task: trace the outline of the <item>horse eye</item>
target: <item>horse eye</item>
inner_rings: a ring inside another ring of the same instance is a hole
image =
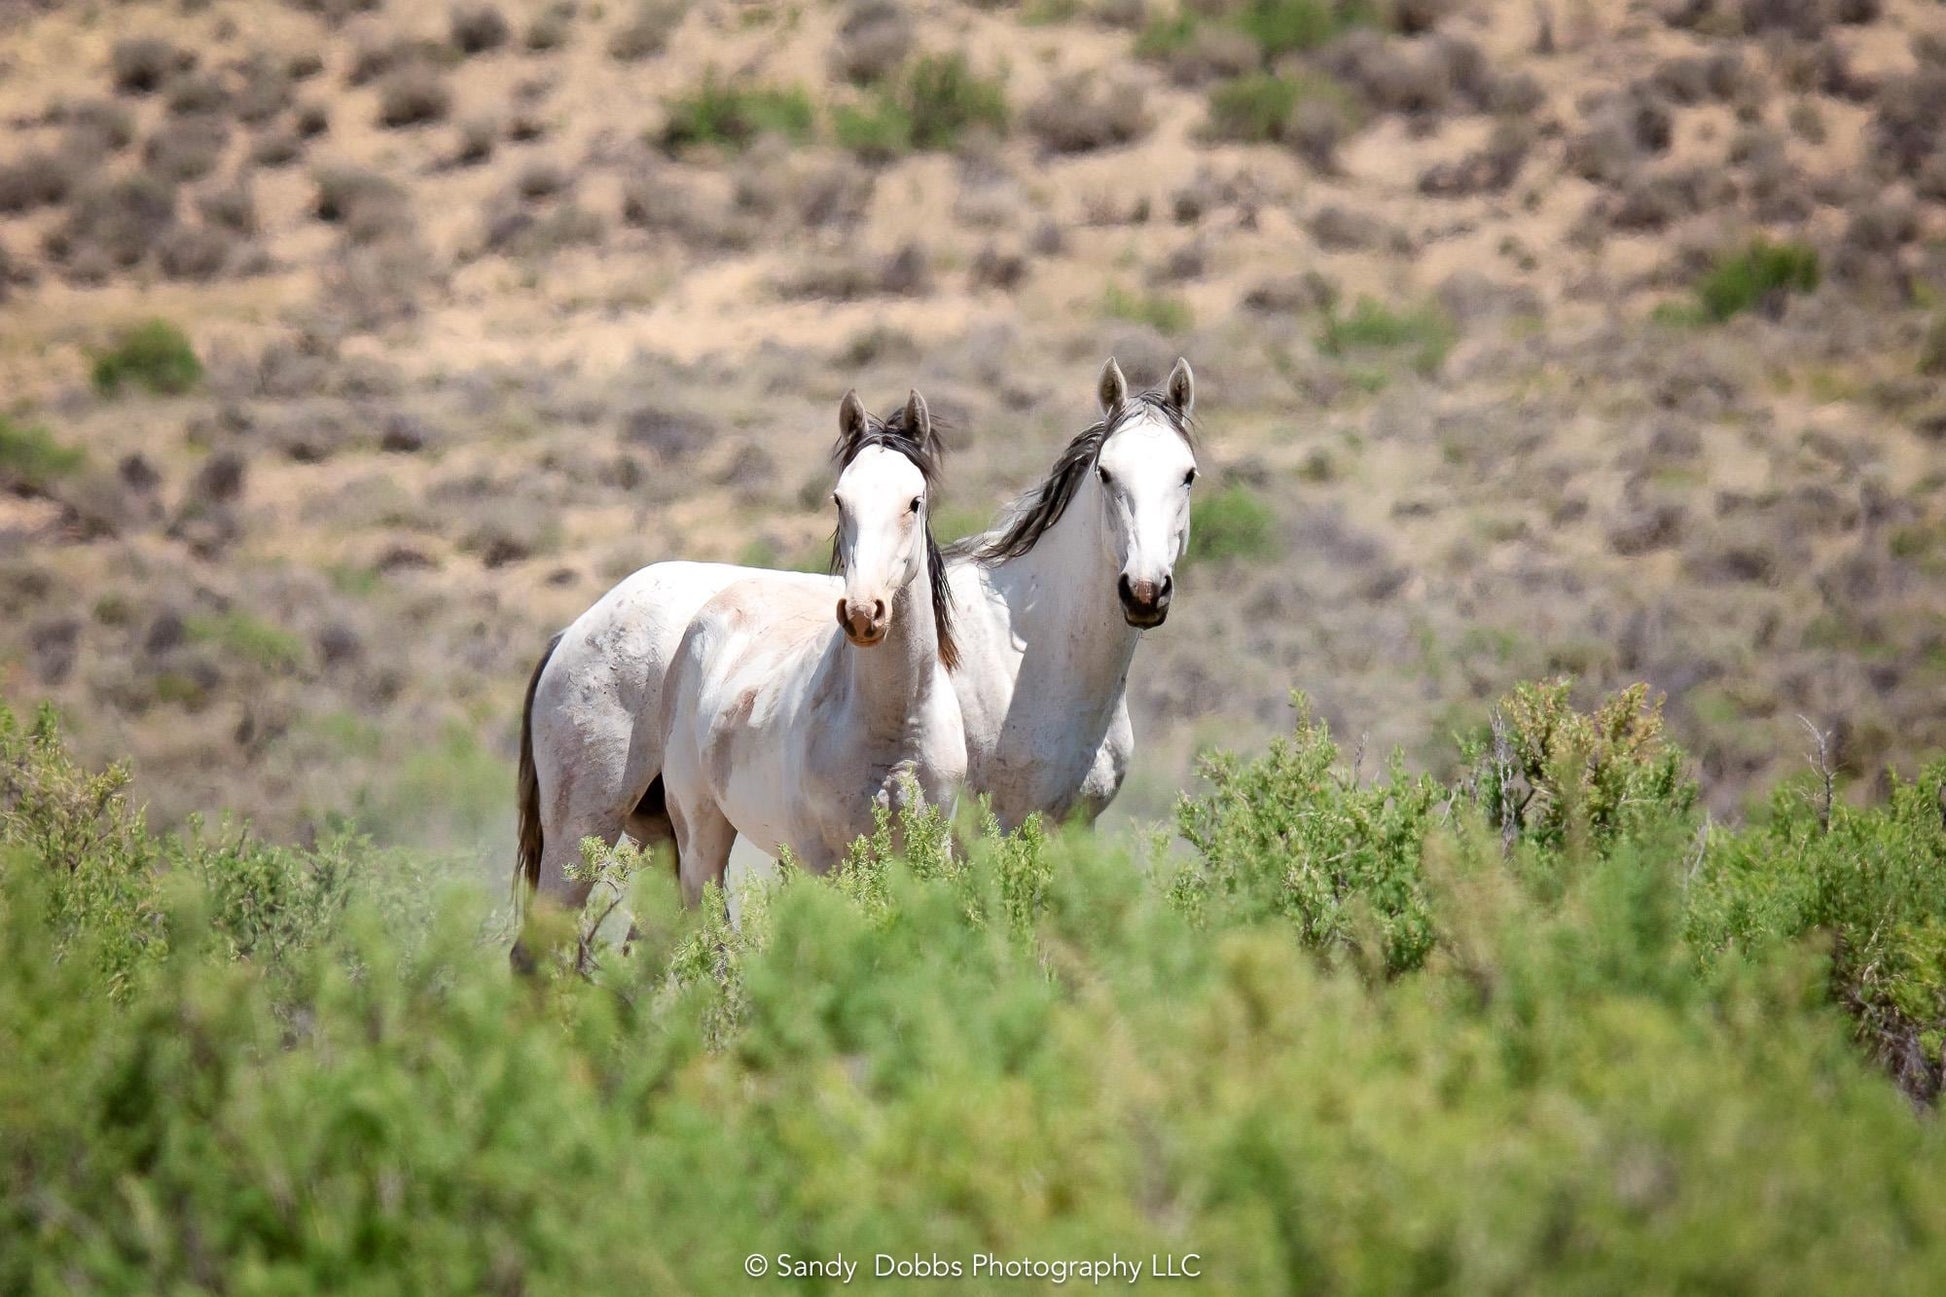
[[[1196,468],[1192,468],[1187,471],[1183,480],[1183,484],[1187,487],[1192,486],[1198,475]]]
[[[922,501],[922,497],[914,497],[910,505],[910,512],[917,514],[921,510]]]
[[[1110,473],[1105,467],[1098,467],[1097,472],[1100,480],[1104,485],[1109,484],[1112,480]]]

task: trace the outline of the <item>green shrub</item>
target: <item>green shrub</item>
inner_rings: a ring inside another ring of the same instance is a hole
[[[1354,26],[1373,25],[1379,16],[1370,0],[1248,0],[1237,16],[1241,28],[1261,46],[1267,57],[1273,59],[1286,53],[1314,49]]]
[[[1930,376],[1946,376],[1946,310],[1936,314],[1926,334],[1921,349],[1918,367],[1920,373]]]
[[[722,81],[712,69],[693,93],[668,103],[668,117],[660,137],[664,148],[675,151],[691,147],[715,145],[737,150],[746,147],[762,134],[776,134],[792,140],[807,140],[815,125],[815,112],[809,96],[799,87],[742,86]]]
[[[1247,486],[1236,484],[1200,495],[1192,502],[1190,536],[1184,559],[1185,563],[1220,562],[1229,560],[1258,561],[1275,555],[1275,515],[1271,507]]]
[[[1210,137],[1249,143],[1295,143],[1297,138],[1296,117],[1300,105],[1318,98],[1329,102],[1341,113],[1349,113],[1350,105],[1344,90],[1328,77],[1310,74],[1252,74],[1219,82],[1210,92],[1206,130]]]
[[[305,651],[302,639],[294,633],[238,610],[217,614],[197,614],[187,620],[186,629],[192,639],[214,644],[229,654],[250,664],[275,673],[288,673],[296,670],[304,661]]]
[[[1119,285],[1111,285],[1104,295],[1103,313],[1111,318],[1127,320],[1145,324],[1164,334],[1172,335],[1186,332],[1193,326],[1193,316],[1189,304],[1180,298],[1160,293],[1143,293],[1126,289]]]
[[[1135,52],[1141,58],[1167,60],[1194,50],[1204,25],[1216,22],[1240,31],[1258,45],[1266,69],[1285,55],[1315,49],[1354,27],[1375,25],[1380,17],[1377,6],[1368,0],[1245,0],[1241,5],[1185,6],[1174,11],[1152,13],[1136,39]]]
[[[1917,781],[1894,780],[1888,806],[1861,812],[1835,801],[1825,810],[1819,791],[1787,786],[1774,796],[1767,826],[1743,833],[1713,833],[1688,882],[1687,938],[1706,961],[1786,944],[1809,932],[1827,933],[1831,942],[1829,992],[1857,1019],[1857,1034],[1869,1052],[1915,1095],[1937,1097],[1946,1038],[1946,799],[1946,760],[1928,765]]]
[[[1698,789],[1684,771],[1683,755],[1665,739],[1659,701],[1651,706],[1645,684],[1619,691],[1587,714],[1573,708],[1567,681],[1547,684],[1518,686],[1498,707],[1488,730],[1462,744],[1463,758],[1476,773],[1474,791],[1488,820],[1510,839],[1518,835],[1552,848],[1576,838],[1601,847],[1669,817],[1686,818],[1693,809]]]
[[[1337,770],[1339,753],[1326,727],[1313,718],[1307,700],[1298,694],[1295,734],[1274,741],[1268,754],[1247,763],[1225,753],[1206,757],[1200,768],[1212,791],[1179,801],[1176,826],[1196,855],[1174,878],[1172,897],[1192,918],[1208,923],[1215,908],[1225,924],[1277,917],[1293,921],[1305,946],[1326,951],[1372,942],[1372,955],[1390,972],[1422,965],[1433,944],[1433,918],[1419,860],[1444,790],[1428,779],[1410,779],[1396,760],[1387,783],[1363,784]]]
[[[903,155],[913,147],[913,127],[910,115],[894,96],[878,95],[859,105],[842,104],[835,107],[832,114],[834,135],[838,144],[867,162],[883,162]]]
[[[334,836],[308,852],[266,844],[233,827],[209,837],[195,820],[182,835],[155,835],[128,799],[129,773],[119,765],[97,772],[80,768],[65,749],[53,709],[43,707],[32,726],[23,728],[11,711],[0,704],[0,860],[42,876],[34,902],[47,931],[50,955],[88,969],[90,993],[121,999],[140,973],[167,953],[175,934],[168,911],[171,885],[181,897],[194,893],[192,922],[201,936],[230,959],[247,958],[282,975],[336,945],[354,897],[383,906],[386,924],[396,935],[423,931],[431,913],[431,882],[420,862],[374,849],[359,837]]]
[[[1789,293],[1812,293],[1820,283],[1820,265],[1817,250],[1800,243],[1775,243],[1759,237],[1742,250],[1722,258],[1697,286],[1698,300],[1707,317],[1719,323],[1747,310],[1775,303]]]
[[[927,55],[916,60],[905,79],[903,104],[911,120],[913,145],[922,150],[950,150],[966,131],[980,127],[1003,135],[1008,125],[1008,108],[1003,86],[998,80],[982,78],[973,71],[962,53]]]
[[[1248,142],[1273,142],[1283,139],[1301,95],[1300,86],[1293,80],[1269,74],[1253,74],[1219,83],[1210,93],[1208,131],[1215,138]]]
[[[10,480],[32,491],[44,491],[60,479],[72,476],[88,466],[85,449],[61,445],[44,426],[22,423],[0,414],[0,480]]]
[[[1360,297],[1348,314],[1332,310],[1318,338],[1318,346],[1327,356],[1340,357],[1371,351],[1410,353],[1410,363],[1417,372],[1429,376],[1437,372],[1456,339],[1456,330],[1449,315],[1432,305],[1398,311],[1367,297]]]
[[[173,395],[188,392],[202,380],[203,368],[186,334],[176,325],[161,319],[153,319],[123,331],[111,347],[95,355],[92,376],[93,385],[102,395],[113,396],[129,383],[157,394]]]
[[[882,161],[911,150],[946,151],[955,148],[967,130],[981,128],[1004,135],[1009,115],[1002,83],[976,75],[961,53],[922,56],[891,85],[882,87],[862,106],[840,105],[833,112],[834,132],[840,145],[868,160]]]
[[[443,922],[400,925],[387,916],[426,890],[354,842],[339,857],[151,836],[111,784],[67,764],[49,715],[28,732],[0,719],[0,1237],[5,1292],[313,1291],[734,1292],[748,1256],[957,1259],[969,1292],[1020,1291],[972,1259],[1193,1253],[1214,1292],[1767,1291],[1927,1291],[1946,1262],[1946,1131],[1865,1063],[1838,1009],[1868,1035],[1904,1023],[1913,1074],[1936,1077],[1946,892],[1939,763],[1873,810],[1814,807],[1790,789],[1761,828],[1702,832],[1642,697],[1628,693],[1581,714],[1552,686],[1503,703],[1498,786],[1476,769],[1455,781],[1344,770],[1327,730],[1300,709],[1297,732],[1261,759],[1214,761],[1210,786],[1180,809],[1186,850],[1137,863],[1099,837],[949,826],[937,813],[884,816],[831,880],[797,874],[744,896],[736,925],[718,901],[682,911],[665,863],[629,848],[585,854],[594,899],[532,979],[509,977],[500,941],[479,941],[482,899],[456,900]],[[629,894],[636,946],[626,958],[591,923]],[[1488,813],[1532,773],[1554,784],[1516,821]]]
[[[1154,12],[1146,21],[1135,42],[1135,52],[1138,57],[1149,59],[1165,58],[1188,50],[1194,43],[1199,25],[1197,17],[1187,9],[1170,12]]]

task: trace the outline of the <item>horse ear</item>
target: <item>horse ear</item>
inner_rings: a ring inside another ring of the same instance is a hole
[[[1179,358],[1169,376],[1166,389],[1168,401],[1178,414],[1186,416],[1191,412],[1194,399],[1194,380],[1192,371],[1186,359]]]
[[[1116,360],[1111,356],[1104,365],[1099,378],[1098,396],[1104,414],[1112,416],[1120,410],[1126,398],[1127,390],[1126,379]]]
[[[839,419],[841,441],[848,443],[862,435],[866,427],[866,413],[854,389],[848,389],[840,402]]]
[[[910,389],[905,411],[905,425],[907,431],[918,444],[927,445],[932,441],[932,426],[928,407],[925,398],[914,389]]]

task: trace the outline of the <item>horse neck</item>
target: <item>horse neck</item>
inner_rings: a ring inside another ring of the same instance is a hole
[[[1028,552],[994,565],[994,580],[1009,602],[1015,637],[1025,644],[1027,656],[1045,655],[1058,661],[1075,698],[1118,699],[1141,634],[1125,620],[1116,591],[1117,574],[1100,533],[1101,506],[1091,474],[1058,520]]]
[[[842,656],[851,686],[851,694],[866,730],[874,734],[903,734],[920,714],[913,702],[928,695],[936,678],[939,644],[929,580],[922,566],[921,575],[894,593],[886,640],[871,648],[843,645]]]

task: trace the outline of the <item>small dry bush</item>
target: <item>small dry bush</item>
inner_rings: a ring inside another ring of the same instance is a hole
[[[1152,126],[1142,88],[1133,82],[1086,72],[1061,79],[1025,115],[1025,125],[1047,149],[1057,153],[1080,153],[1129,144],[1145,136]]]
[[[157,92],[174,76],[195,66],[195,54],[177,48],[166,40],[152,37],[118,39],[110,51],[110,74],[112,83],[118,92],[133,95],[145,95]]]
[[[831,53],[830,62],[834,76],[858,85],[868,85],[887,80],[903,65],[913,49],[915,36],[913,19],[905,7],[895,0],[854,0],[846,12]]]
[[[164,180],[178,182],[198,180],[215,170],[227,149],[231,133],[227,122],[212,113],[168,118],[145,140],[142,157],[149,170]]]
[[[68,208],[63,222],[48,234],[45,247],[50,257],[84,279],[140,264],[155,240],[168,232],[176,220],[178,196],[175,185],[145,171],[118,178],[97,180],[79,193]]]
[[[410,234],[416,227],[407,192],[392,179],[376,172],[339,165],[319,171],[315,177],[316,197],[313,211],[320,221],[340,225],[351,243],[370,244]]]
[[[511,30],[503,13],[491,3],[476,2],[457,5],[452,9],[449,19],[449,38],[454,48],[464,55],[475,55],[498,49],[507,44],[511,36]]]
[[[43,149],[25,152],[0,165],[0,214],[17,214],[41,207],[57,205],[67,200],[81,178],[82,164],[72,154]]]
[[[638,0],[629,18],[611,36],[607,46],[609,55],[618,61],[633,62],[663,53],[671,37],[687,14],[686,0]]]
[[[414,62],[388,74],[379,89],[378,124],[388,129],[398,129],[429,124],[443,120],[451,110],[452,94],[442,72],[426,64]]]

